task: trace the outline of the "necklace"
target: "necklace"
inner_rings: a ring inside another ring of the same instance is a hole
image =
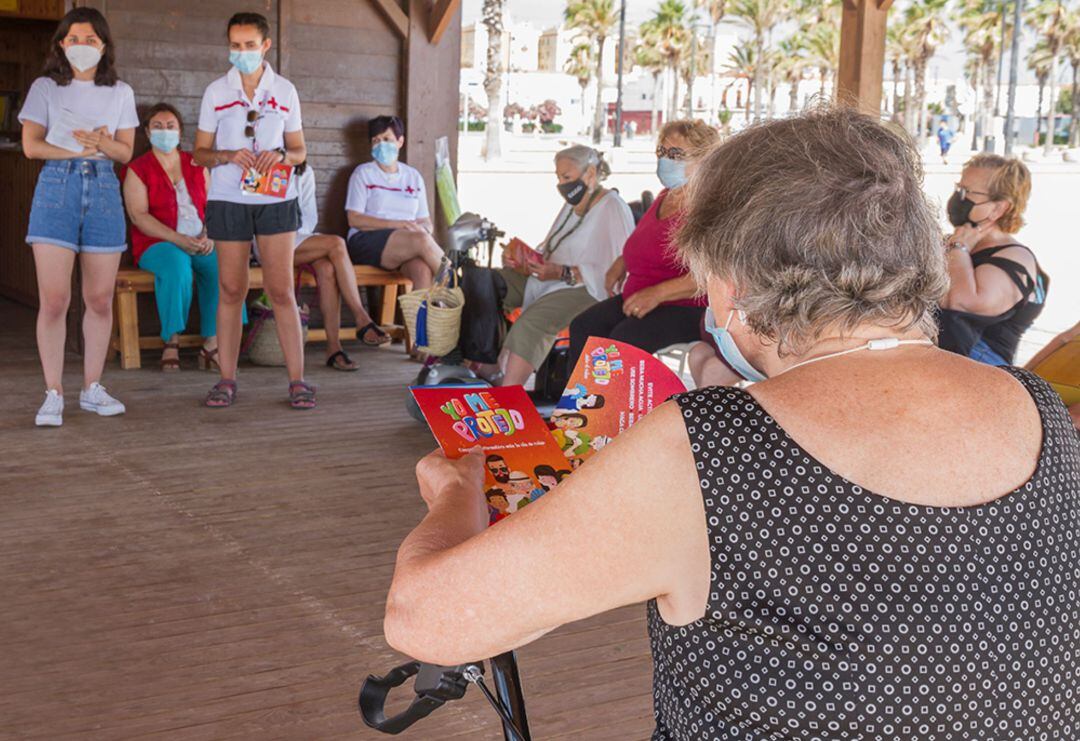
[[[929,339],[911,340],[904,340],[894,337],[884,337],[870,340],[863,345],[805,360],[786,368],[783,372],[787,372],[796,368],[816,362],[846,355],[865,350],[874,351],[890,350],[905,345],[920,345],[933,346],[933,342]]]
[[[550,258],[561,245],[583,222],[591,208],[596,197],[600,191],[599,186],[592,191],[584,211],[577,222],[563,235],[552,245],[550,238],[544,247],[543,254],[546,259]],[[574,210],[571,206],[566,216],[552,234],[552,238],[560,234],[559,233],[566,225],[573,214],[574,216]]]

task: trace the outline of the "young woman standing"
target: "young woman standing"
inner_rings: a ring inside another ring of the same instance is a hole
[[[62,381],[66,335],[66,317],[71,297],[71,275],[77,256],[80,262],[84,305],[84,375],[79,407],[106,417],[122,414],[126,407],[106,392],[100,381],[107,353],[112,325],[112,302],[120,257],[127,247],[123,206],[113,164],[129,162],[138,121],[132,88],[117,79],[114,48],[108,25],[101,13],[91,8],[77,8],[64,15],[52,39],[43,75],[33,82],[18,118],[22,125],[22,147],[27,158],[45,160],[33,197],[26,242],[33,247],[40,302],[36,334],[46,385],[46,398],[35,419],[38,426],[61,426],[64,404]]]
[[[212,169],[206,212],[207,236],[215,242],[219,273],[218,342],[221,379],[207,395],[206,406],[218,408],[232,406],[237,394],[236,378],[244,301],[248,288],[248,271],[252,239],[257,240],[266,290],[274,310],[278,337],[284,354],[289,377],[289,404],[295,409],[315,408],[315,389],[303,381],[304,366],[302,332],[293,289],[293,249],[300,220],[296,178],[291,178],[284,198],[244,193],[240,184],[249,168],[266,175],[277,164],[297,165],[307,159],[296,87],[273,71],[264,58],[271,46],[269,22],[258,13],[237,13],[228,22],[229,59],[234,69],[209,85],[202,100],[194,153],[196,163]]]

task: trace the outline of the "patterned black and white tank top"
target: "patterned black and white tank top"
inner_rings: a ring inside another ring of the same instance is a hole
[[[737,739],[1080,739],[1080,446],[1065,407],[1048,384],[1025,371],[1010,369],[1035,399],[1043,423],[1043,446],[1033,478],[1013,492],[983,506],[943,508],[907,504],[861,489],[804,452],[747,392],[729,388],[707,388],[678,396],[699,474],[711,552],[711,587],[705,617],[681,628],[664,623],[653,600],[647,609],[654,668],[655,741]]]

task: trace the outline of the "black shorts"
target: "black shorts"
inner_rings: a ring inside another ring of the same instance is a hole
[[[237,203],[226,201],[208,201],[205,210],[205,222],[208,238],[218,241],[251,242],[256,235],[270,235],[297,231],[300,225],[300,212],[297,198],[281,202],[261,205]]]
[[[366,231],[356,231],[347,241],[348,252],[353,264],[377,267],[382,267],[382,256],[390,236],[394,233],[395,229],[377,229]]]

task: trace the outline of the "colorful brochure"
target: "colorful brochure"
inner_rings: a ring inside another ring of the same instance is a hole
[[[242,194],[251,196],[264,195],[282,199],[286,197],[290,180],[294,169],[291,165],[277,164],[272,167],[269,172],[264,175],[253,168],[248,168],[242,178],[240,186]]]
[[[574,468],[674,394],[685,392],[686,388],[680,377],[658,358],[632,345],[604,338],[590,337],[551,418],[555,440]]]
[[[570,467],[533,403],[521,386],[497,387],[430,386],[410,388],[432,432],[447,458],[460,458],[473,448],[480,445],[486,455],[485,494],[491,525],[539,498],[570,473]]]

